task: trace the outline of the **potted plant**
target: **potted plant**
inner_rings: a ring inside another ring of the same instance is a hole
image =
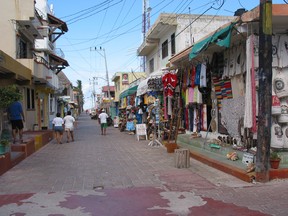
[[[281,158],[278,152],[276,151],[272,151],[270,154],[270,165],[272,169],[278,169],[279,167],[279,163],[280,165]]]
[[[7,148],[8,148],[10,144],[9,140],[5,139],[1,139],[0,142],[0,155],[5,154],[7,152]]]

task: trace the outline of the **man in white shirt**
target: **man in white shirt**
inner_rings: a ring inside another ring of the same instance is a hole
[[[71,111],[68,111],[66,116],[65,116],[63,120],[64,120],[65,129],[67,136],[67,143],[69,143],[70,139],[73,143],[74,139],[74,135],[73,131],[74,131],[75,118],[71,115]]]
[[[102,109],[101,113],[98,117],[99,124],[101,124],[101,135],[106,135],[106,128],[108,127],[107,122],[107,118],[110,117],[106,114],[104,109]]]

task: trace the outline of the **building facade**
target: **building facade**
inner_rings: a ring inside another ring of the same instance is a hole
[[[0,48],[0,72],[0,81],[4,86],[12,84],[17,85],[23,96],[22,104],[26,118],[24,130],[43,129],[51,128],[51,121],[56,114],[58,105],[57,100],[59,96],[64,94],[63,89],[58,78],[59,73],[69,65],[60,49],[56,49],[56,40],[63,34],[68,31],[66,23],[57,18],[53,14],[53,7],[48,5],[46,0],[40,0],[34,1],[1,1],[0,27],[2,32],[6,33],[1,35]]]

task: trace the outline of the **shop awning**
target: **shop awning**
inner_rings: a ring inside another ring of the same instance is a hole
[[[219,46],[228,47],[226,48],[230,47],[231,35],[232,30],[234,26],[237,23],[231,23],[231,24],[215,32],[210,36],[204,39],[199,42],[194,44],[191,51],[189,55],[189,60],[190,60],[194,58],[209,47],[210,44],[216,44]]]
[[[68,28],[66,23],[58,18],[50,14],[47,14],[50,25],[55,26],[65,32],[68,32]]]
[[[141,81],[140,82],[137,89],[137,93],[136,96],[139,96],[144,94],[148,92],[149,91],[148,82],[151,78],[160,77],[162,76],[163,72],[163,70],[159,70],[159,71],[154,72],[149,75],[149,77]]]
[[[120,100],[121,99],[128,96],[135,94],[137,90],[138,86],[137,84],[136,86],[134,86],[123,91],[119,96]]]
[[[139,96],[145,94],[148,90],[148,82],[149,78],[147,78],[143,80],[139,83],[137,90],[137,92],[136,96]]]

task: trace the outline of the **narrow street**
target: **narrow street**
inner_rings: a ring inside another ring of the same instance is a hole
[[[235,216],[252,215],[271,215],[282,216],[287,215],[288,187],[288,180],[275,181],[264,184],[256,183],[257,184],[247,183],[191,159],[191,167],[187,169],[179,169],[174,167],[174,155],[167,153],[165,147],[154,147],[148,146],[149,141],[145,140],[137,141],[136,137],[125,132],[120,132],[117,128],[109,127],[106,136],[101,135],[100,128],[98,121],[90,119],[89,115],[83,114],[78,117],[78,125],[75,131],[75,142],[66,143],[66,136],[63,137],[63,144],[57,145],[55,139],[0,177],[0,216],[10,215],[17,216],[21,215],[34,216],[112,216],[177,215],[181,216],[196,215],[231,215]]]

